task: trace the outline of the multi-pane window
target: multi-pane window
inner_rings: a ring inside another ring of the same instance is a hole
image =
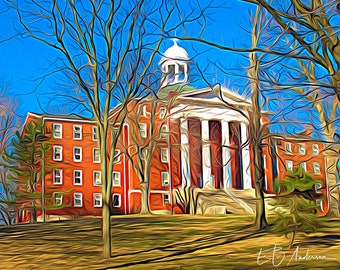
[[[306,154],[305,144],[299,144],[299,154],[304,155]]]
[[[97,126],[93,126],[92,129],[92,137],[93,141],[97,141],[98,139],[98,130]]]
[[[139,123],[139,126],[140,134],[142,138],[146,138],[147,136],[147,124],[143,123]]]
[[[81,193],[74,193],[73,200],[74,198],[74,206],[77,207],[82,207],[83,205],[83,194]]]
[[[113,194],[112,197],[112,206],[115,208],[117,208],[121,207],[121,195],[119,194]]]
[[[285,149],[286,153],[292,153],[292,150],[291,143],[287,142],[285,142]]]
[[[53,172],[53,184],[62,184],[62,170],[60,169],[54,169]]]
[[[93,175],[93,179],[94,183],[95,186],[102,185],[101,172],[102,171],[94,171]]]
[[[162,182],[162,186],[168,186],[169,184],[169,173],[167,172],[162,172],[161,174]]]
[[[162,148],[161,151],[161,161],[164,162],[168,162],[169,158],[168,149],[166,148]]]
[[[164,118],[166,114],[166,109],[163,107],[160,108],[159,116],[160,118]]]
[[[286,168],[288,172],[293,172],[293,162],[289,160],[287,160],[286,163]]]
[[[168,194],[163,194],[163,205],[170,203],[170,195]]]
[[[58,192],[57,192],[53,194],[53,202],[55,206],[58,206],[62,205],[63,201],[63,194]]]
[[[114,163],[119,163],[121,161],[120,150],[116,149],[114,152]]]
[[[313,155],[318,155],[319,153],[319,148],[318,144],[313,144],[312,147]]]
[[[56,138],[62,138],[62,125],[60,124],[53,124],[53,137]]]
[[[73,138],[77,140],[81,140],[82,138],[82,126],[78,125],[74,125],[73,128]]]
[[[94,207],[102,207],[102,194],[100,193],[96,193],[94,194],[93,195],[93,203]]]
[[[96,163],[100,163],[100,149],[98,148],[94,148],[93,151],[93,162]]]
[[[62,159],[62,146],[53,146],[53,160],[57,161],[61,161]]]
[[[167,125],[163,125],[161,128],[161,131],[160,138],[164,138],[163,139],[167,138],[168,132],[168,126]]]
[[[80,170],[74,170],[74,185],[82,185],[82,171]]]
[[[113,186],[117,186],[115,187],[121,186],[121,183],[120,172],[113,172],[112,174],[113,182]]]
[[[300,162],[300,167],[303,171],[307,172],[307,166],[306,162],[302,162],[301,164]]]
[[[321,172],[321,168],[320,163],[316,162],[313,162],[314,172],[316,174],[320,174]]]
[[[322,187],[321,183],[317,183],[315,186],[315,191],[318,193],[322,192],[322,189],[321,191]]]
[[[73,160],[76,162],[81,162],[82,160],[82,148],[80,147],[74,147],[74,155]]]

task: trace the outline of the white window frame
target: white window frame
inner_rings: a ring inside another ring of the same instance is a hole
[[[53,146],[53,160],[56,161],[62,161],[63,157],[62,158],[63,147],[61,146]],[[60,158],[57,158],[55,157],[56,149],[60,149]]]
[[[80,125],[73,125],[73,139],[76,140],[82,140],[82,126]],[[79,128],[80,137],[78,138],[76,138],[76,130],[74,129]]]
[[[161,162],[165,163],[169,162],[169,149],[167,148],[161,148]]]
[[[161,174],[162,186],[165,187],[169,186],[170,182],[169,177],[169,172],[161,172]],[[165,181],[165,175],[167,178],[167,184]]]
[[[286,160],[286,168],[287,172],[293,172],[294,168],[294,166],[293,161],[289,160]],[[291,169],[289,169],[290,165],[288,164],[291,164]]]
[[[93,172],[93,185],[96,186],[100,186],[102,185],[101,172],[101,171],[96,170],[94,171]],[[99,178],[100,182],[99,185],[96,181],[96,174],[99,174]]]
[[[119,149],[115,149],[114,152],[114,164],[120,163],[121,161],[121,151]]]
[[[162,139],[166,139],[168,135],[168,130],[169,132],[168,126],[164,124],[164,125],[161,126],[160,134],[160,138]]]
[[[112,185],[115,187],[121,187],[121,173],[117,171],[113,171],[112,174]],[[116,185],[115,180],[115,175],[118,175],[119,184],[118,182]]]
[[[97,208],[98,207],[102,207],[102,193],[94,193],[93,196],[93,206]],[[100,203],[97,205],[96,206],[96,201]]]
[[[92,140],[94,141],[98,141],[98,127],[96,126],[92,126]]]
[[[59,192],[54,192],[53,195],[53,205],[57,206],[61,206],[63,203],[63,193]],[[60,202],[58,204],[57,202],[57,198]]]
[[[83,207],[83,193],[77,192],[73,194],[73,206],[76,207]],[[76,197],[79,196],[80,204],[76,204]]]
[[[83,183],[83,171],[81,170],[73,170],[73,184],[77,186],[81,186]],[[79,175],[80,183],[76,183],[76,177],[77,179],[76,174],[78,172],[80,172],[80,177]]]
[[[318,162],[313,162],[313,170],[314,174],[319,175],[321,174],[321,164]],[[319,167],[318,168],[318,169],[315,168]]]
[[[113,193],[115,194],[112,194],[112,207],[115,208],[120,208],[122,204],[121,199],[121,194],[117,193]],[[120,203],[116,206],[113,205],[115,195],[116,196],[118,196],[118,203]]]
[[[62,124],[54,123],[53,124],[53,137],[56,138],[62,138]],[[60,135],[58,136],[56,136],[56,127],[58,127],[59,125],[60,130],[58,131]]]
[[[285,152],[289,154],[290,154],[294,153],[292,151],[292,147],[290,142],[285,142]]]
[[[53,184],[56,185],[62,185],[63,183],[63,170],[61,169],[53,169]],[[57,177],[56,179],[56,174],[57,170],[60,174],[59,177],[59,181],[56,181]]]
[[[147,130],[147,124],[145,123],[138,123],[139,127],[139,131],[142,138],[147,138],[148,133]]]
[[[163,193],[162,196],[163,205],[165,205],[171,203],[170,198],[170,194],[168,193]],[[168,196],[168,201],[166,204],[165,200],[165,197]]]
[[[166,108],[164,107],[160,107],[159,116],[160,119],[163,119],[165,117],[166,113]]]
[[[317,144],[312,144],[312,149],[313,155],[319,155],[319,145]]]
[[[100,163],[101,162],[100,157],[100,149],[98,148],[93,148],[93,163]],[[96,158],[96,153],[98,150],[98,155],[99,159],[98,160],[94,159]]]
[[[307,172],[307,163],[306,162],[302,162],[300,163],[300,167],[303,171],[304,169],[304,172]]]
[[[77,146],[73,148],[73,161],[76,162],[82,162],[82,147]],[[80,151],[79,156],[81,157],[78,159],[76,159],[76,152],[75,154],[76,149],[79,149]]]
[[[302,155],[306,155],[306,148],[305,144],[299,144],[299,154]]]

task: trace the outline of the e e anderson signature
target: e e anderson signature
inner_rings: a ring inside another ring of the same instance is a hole
[[[262,247],[258,253],[257,260],[257,264],[260,265],[267,263],[272,263],[273,266],[277,267],[286,263],[287,261],[287,266],[289,266],[292,262],[303,261],[308,261],[329,260],[337,260],[334,258],[329,258],[324,255],[315,255],[309,254],[309,250],[307,249],[305,253],[303,253],[299,250],[299,246],[297,246],[291,255],[286,253],[286,252],[281,250],[284,248],[275,244],[273,248],[263,250]]]

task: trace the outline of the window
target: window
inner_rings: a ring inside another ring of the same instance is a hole
[[[74,206],[77,207],[82,207],[83,205],[83,194],[81,193],[74,193]]]
[[[288,172],[293,172],[293,162],[289,160],[287,160],[286,163],[286,168]]]
[[[93,126],[92,129],[92,137],[93,141],[97,141],[98,139],[98,130],[97,126]]]
[[[313,162],[314,172],[316,174],[320,174],[321,172],[321,170],[320,163],[316,162]]]
[[[168,153],[168,149],[166,148],[162,148],[161,151],[161,161],[164,162],[168,162],[169,158]]]
[[[60,169],[54,169],[53,172],[53,184],[62,184],[62,170]]]
[[[63,194],[61,193],[57,193],[57,192],[53,194],[53,202],[55,206],[59,206],[62,205],[63,201]]]
[[[161,131],[160,138],[164,138],[163,139],[167,138],[168,128],[166,125],[164,125],[161,127]]]
[[[139,126],[140,134],[142,138],[146,138],[147,136],[147,124],[143,123],[139,123]]]
[[[101,172],[102,171],[94,171],[93,176],[94,185],[97,186],[102,185]]]
[[[166,109],[163,107],[161,107],[160,110],[159,114],[159,118],[161,118],[161,119],[165,117],[166,113]]]
[[[56,138],[62,138],[62,125],[60,124],[53,124],[53,137]]]
[[[80,170],[74,170],[74,185],[82,185],[82,171]]]
[[[114,152],[114,163],[119,163],[121,161],[120,150],[117,150],[117,148]]]
[[[93,203],[94,207],[102,207],[102,194],[100,193],[96,193],[94,194],[93,195]]]
[[[167,172],[163,172],[161,173],[162,181],[162,186],[168,186],[169,184],[169,173]]]
[[[74,154],[73,158],[74,162],[81,162],[82,160],[82,148],[80,147],[74,147]]]
[[[322,187],[321,183],[317,183],[315,186],[315,190],[317,193],[321,193],[322,191],[322,189],[321,191]]]
[[[163,205],[170,203],[170,195],[168,194],[163,194]]]
[[[307,172],[307,166],[306,162],[302,162],[301,164],[300,162],[300,168],[305,172]]]
[[[93,151],[93,162],[96,163],[100,163],[100,153],[99,148],[94,148]]]
[[[313,155],[318,155],[319,153],[319,148],[318,144],[313,144],[312,147]]]
[[[54,146],[53,149],[53,160],[57,161],[61,161],[62,159],[62,147],[60,146]]]
[[[118,208],[121,207],[121,195],[119,194],[113,194],[112,199],[112,205],[114,208]]]
[[[305,144],[299,144],[299,154],[304,155],[306,154]]]
[[[145,117],[146,117],[148,112],[147,111],[147,105],[141,105],[142,111],[141,109],[141,114]]]
[[[77,140],[81,140],[82,138],[82,126],[76,125],[74,125],[73,128],[73,138]]]
[[[285,149],[286,153],[292,153],[291,143],[287,142],[285,142]]]
[[[112,174],[113,182],[113,186],[119,187],[120,186],[121,186],[120,172],[113,172]]]

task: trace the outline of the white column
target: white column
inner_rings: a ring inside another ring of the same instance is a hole
[[[223,176],[223,186],[224,188],[228,188],[232,187],[232,176],[230,160],[230,150],[228,147],[230,146],[229,129],[229,122],[222,120],[221,123],[222,143],[222,156]]]
[[[242,149],[242,173],[243,185],[243,189],[248,189],[252,188],[251,182],[250,165],[250,159],[249,142],[245,147],[244,144],[246,143],[248,134],[247,133],[247,126],[245,123],[241,123],[241,143],[244,147]]]
[[[211,182],[211,157],[210,153],[209,132],[209,121],[207,120],[203,120],[201,121],[202,133],[202,159],[203,187],[212,187]]]
[[[182,187],[189,186],[190,184],[190,173],[189,146],[188,127],[188,123],[187,119],[183,118],[180,118],[180,122],[181,142],[180,150],[181,152],[181,163],[182,183]]]

